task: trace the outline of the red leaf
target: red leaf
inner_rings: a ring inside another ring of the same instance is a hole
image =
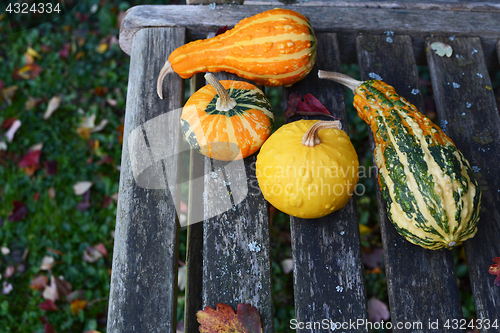
[[[489,273],[493,275],[500,275],[500,264],[494,264],[492,265],[491,265],[489,269]]]
[[[108,88],[106,87],[99,86],[94,89],[94,93],[98,96],[105,96],[108,92]]]
[[[80,211],[84,211],[88,210],[91,206],[90,199],[90,193],[91,195],[90,189],[83,194],[82,200],[78,203],[77,208]]]
[[[500,264],[500,257],[495,257],[494,259],[493,257],[493,262],[498,263],[496,264]]]
[[[68,58],[69,56],[70,48],[70,44],[65,44],[61,50],[59,52],[59,56],[62,58]]]
[[[499,275],[495,278],[494,283],[495,285],[500,286],[500,275]]]
[[[310,94],[306,94],[304,97],[304,101],[302,101],[302,97],[300,93],[294,92],[288,96],[289,97],[286,111],[285,112],[285,118],[286,122],[293,116],[297,114],[305,116],[324,116],[336,119],[338,118],[333,117],[317,98]]]
[[[39,275],[34,277],[29,286],[31,289],[40,290],[44,290],[48,283],[48,279],[46,275]]]
[[[8,130],[12,125],[17,118],[16,117],[12,117],[10,118],[6,118],[2,123],[1,128],[5,130]],[[1,91],[1,86],[0,89]]]
[[[15,68],[13,73],[12,75],[13,79],[18,80],[25,80],[34,79],[40,75],[43,70],[42,67],[36,64],[32,63],[33,64],[28,64],[20,68]]]
[[[17,200],[13,200],[14,209],[12,213],[9,217],[9,221],[13,222],[17,222],[24,219],[26,217],[27,213],[27,208],[25,204],[24,203]]]
[[[226,26],[219,27],[216,32],[215,35],[216,36],[224,33],[229,30],[231,29],[226,25]]]
[[[0,91],[4,88],[5,84],[4,84],[3,80],[0,79]]]
[[[49,323],[44,323],[44,333],[55,333],[55,329],[54,329],[53,325],[52,325]]]
[[[46,301],[40,304],[39,303],[39,308],[44,311],[56,311],[60,309],[56,306],[56,305],[52,300],[46,300]]]
[[[41,150],[34,150],[30,151],[22,157],[21,161],[18,163],[18,167],[26,167],[37,166],[39,163],[39,159],[41,154]]]
[[[249,304],[238,304],[237,312],[236,315],[230,306],[219,302],[217,305],[217,310],[215,310],[210,307],[205,307],[205,309],[197,312],[197,317],[200,324],[199,331],[202,333],[226,333],[230,332],[237,333],[261,333],[262,331],[260,318],[257,309]]]
[[[54,161],[46,161],[45,160],[44,165],[46,169],[47,175],[53,175],[57,174],[58,169],[58,165],[57,161],[53,160]]]
[[[79,12],[75,12],[75,15],[78,20],[83,23],[84,22],[85,22],[89,19],[90,15],[88,14],[81,13]]]

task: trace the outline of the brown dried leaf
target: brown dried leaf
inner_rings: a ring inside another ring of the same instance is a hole
[[[20,68],[15,68],[15,69],[12,75],[13,79],[18,80],[28,80],[37,78],[41,73],[43,71],[42,67],[34,63],[32,63],[24,66]]]
[[[41,291],[44,290],[48,283],[48,279],[46,275],[39,275],[34,277],[29,286],[32,290],[33,289]]]
[[[199,331],[202,333],[260,333],[262,332],[260,317],[256,308],[248,304],[238,304],[237,312],[236,315],[230,306],[219,302],[217,305],[217,310],[215,310],[210,307],[205,307],[205,309],[197,312],[197,317],[200,324]]]
[[[88,246],[84,251],[82,259],[87,262],[92,263],[96,262],[97,261],[104,256],[102,254],[98,249],[94,248],[96,247]]]

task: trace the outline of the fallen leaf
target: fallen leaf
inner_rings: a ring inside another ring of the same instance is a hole
[[[94,248],[96,248],[103,256],[103,257],[107,258],[108,257],[108,253],[106,248],[103,243],[100,243],[94,246]]]
[[[291,273],[293,270],[293,260],[288,258],[289,259],[284,259],[281,263],[282,268],[284,273],[287,274]]]
[[[2,89],[2,97],[6,102],[8,105],[12,105],[12,101],[18,89],[18,86],[14,85],[14,86],[7,87]]]
[[[261,333],[262,331],[260,317],[256,308],[248,304],[238,304],[236,315],[232,308],[228,305],[221,303],[217,303],[217,311],[210,307],[205,307],[204,310],[197,311],[197,318],[200,325],[199,329],[200,333],[226,333],[230,332],[237,333]]]
[[[78,60],[82,59],[85,55],[85,52],[81,51],[80,51],[75,55],[75,59]]]
[[[107,87],[99,86],[95,88],[93,92],[98,96],[104,97],[108,92],[108,88]]]
[[[108,43],[104,42],[100,43],[96,48],[96,51],[101,54],[105,53],[108,49]]]
[[[83,13],[79,12],[75,12],[75,15],[78,20],[83,23],[87,21],[89,19],[90,15],[90,14]]]
[[[14,207],[13,211],[9,217],[9,221],[13,222],[17,222],[24,219],[26,216],[28,211],[26,206],[24,203],[17,200],[14,200],[12,203]]]
[[[99,259],[103,257],[102,253],[97,249],[96,248],[88,245],[84,251],[82,259],[87,262],[92,263],[93,263],[99,260]]]
[[[7,281],[3,281],[2,292],[2,294],[7,295],[13,290],[13,288],[12,284],[8,283]]]
[[[28,64],[20,68],[15,68],[15,69],[12,75],[13,79],[18,80],[28,80],[37,78],[41,73],[43,71],[42,67],[34,63],[30,64]]]
[[[124,127],[124,125],[122,124],[120,125],[119,125],[117,129],[118,135],[118,141],[121,146],[123,143]]]
[[[42,260],[42,261],[41,265],[39,269],[42,270],[51,270],[55,263],[55,261],[54,257],[50,256],[44,256]]]
[[[63,47],[59,52],[60,59],[61,58],[67,58],[69,57],[70,49],[70,44],[68,43],[67,45],[66,43]]]
[[[32,150],[30,151],[24,155],[21,160],[18,164],[18,166],[22,168],[27,167],[35,166],[39,164],[39,159],[41,154],[41,150]]]
[[[20,120],[15,119],[11,125],[8,130],[5,134],[5,138],[6,137],[8,142],[12,142],[15,134],[19,128],[20,128],[22,123],[21,122]]]
[[[91,207],[90,198],[91,193],[89,189],[88,192],[87,190],[83,195],[81,200],[78,204],[76,208],[80,211],[82,211],[82,212],[87,210]]]
[[[362,260],[364,265],[368,268],[373,269],[382,265],[383,261],[383,249],[379,248],[375,248],[370,252],[363,252],[362,255]]]
[[[51,46],[46,44],[42,44],[40,48],[43,53],[48,53],[52,52],[52,48]]]
[[[100,207],[104,209],[108,207],[109,207],[109,206],[113,201],[111,197],[107,195],[105,195],[102,202],[101,203]]]
[[[3,89],[5,85],[3,80],[0,79],[0,91]]]
[[[285,112],[285,120],[287,123],[289,119],[296,114],[304,116],[325,116],[330,118],[339,119],[332,116],[319,100],[311,94],[306,94],[303,99],[301,94],[297,92],[294,92],[289,95],[289,98],[287,104],[287,108]]]
[[[91,116],[83,118],[80,127],[77,128],[77,132],[80,136],[81,137],[85,139],[89,139],[92,130],[95,126],[95,115],[91,115]]]
[[[42,295],[45,299],[48,299],[54,301],[58,300],[60,297],[68,295],[72,291],[72,287],[70,283],[60,278],[54,277],[56,276],[51,275],[50,280],[50,284],[47,286],[45,288]]]
[[[106,101],[107,104],[113,107],[115,107],[119,104],[118,103],[116,99],[107,98]]]
[[[42,58],[40,54],[37,51],[30,47],[29,46],[26,52],[26,53],[35,58],[41,59]]]
[[[39,303],[39,308],[44,311],[55,311],[59,310],[59,309],[56,304],[52,300],[48,299],[46,301],[40,304]]]
[[[109,121],[107,119],[103,119],[98,125],[91,129],[91,133],[99,132],[99,131],[103,130],[108,123]]]
[[[11,277],[15,274],[16,270],[14,266],[10,265],[9,264],[6,268],[6,269],[3,276],[6,280],[7,279]]]
[[[80,311],[84,309],[87,304],[87,301],[85,300],[81,300],[77,299],[73,301],[72,300],[71,305],[70,304],[72,314],[76,316]]]
[[[80,181],[73,185],[74,194],[78,196],[80,196],[84,194],[92,187],[93,183],[94,182],[86,181]]]
[[[495,262],[495,264],[491,265],[489,269],[489,273],[493,275],[497,275],[497,276],[494,281],[494,284],[498,286],[500,286],[500,257],[495,257],[494,259],[493,257],[493,262]]]
[[[369,299],[367,303],[369,320],[372,322],[379,322],[383,320],[387,321],[390,317],[390,313],[386,304],[375,297],[373,297]]]
[[[35,276],[30,283],[29,287],[32,289],[42,291],[46,287],[48,283],[48,279],[46,275],[37,275],[39,276]]]
[[[1,128],[4,130],[8,130],[13,124],[17,119],[16,117],[12,117],[4,119],[1,125]]]
[[[25,103],[25,108],[26,110],[30,110],[34,108],[42,102],[42,99],[40,98],[35,98],[31,96],[29,96],[27,101]]]
[[[2,255],[6,256],[6,255],[10,254],[10,249],[7,247],[2,247],[1,246],[0,251],[2,254]]]
[[[216,32],[215,35],[216,36],[217,36],[224,33],[229,30],[231,29],[226,25],[225,26],[219,27]]]
[[[430,44],[431,48],[431,49],[435,50],[437,55],[441,57],[445,56],[446,55],[447,57],[451,57],[453,50],[451,46],[447,44],[440,42],[434,42]]]
[[[44,164],[46,170],[46,174],[49,175],[56,175],[58,171],[58,162],[54,160],[50,160],[52,161],[45,161]]]
[[[44,323],[44,333],[55,333],[55,329],[54,329],[53,325],[52,325],[49,323]]]
[[[47,107],[47,108],[43,116],[43,119],[48,119],[59,107],[61,103],[62,99],[58,96],[53,96],[49,101]]]

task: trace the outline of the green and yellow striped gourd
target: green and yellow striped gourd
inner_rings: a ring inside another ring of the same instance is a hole
[[[481,191],[468,162],[449,137],[428,118],[419,112],[413,105],[397,94],[393,87],[379,80],[360,82],[342,74],[319,71],[319,77],[335,80],[351,88],[355,94],[354,105],[360,117],[371,127],[375,144],[374,157],[379,170],[379,182],[387,208],[387,214],[399,233],[409,241],[428,249],[452,248],[475,235],[479,218]]]

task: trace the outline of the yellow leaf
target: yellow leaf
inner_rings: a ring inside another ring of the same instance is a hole
[[[362,224],[359,224],[359,228],[360,232],[361,235],[368,234],[372,232],[372,229]]]
[[[37,58],[41,59],[41,57],[39,53],[37,51],[30,47],[29,46],[26,52],[26,53],[35,58]]]
[[[96,49],[97,52],[101,54],[107,51],[108,47],[108,43],[101,43],[101,45],[100,43]]]
[[[27,53],[24,54],[25,62],[27,64],[33,64],[34,62],[34,57],[31,55]]]
[[[78,60],[79,60],[85,56],[85,52],[81,51],[79,52],[75,55],[75,59]]]
[[[71,302],[71,310],[72,314],[76,316],[80,311],[84,309],[87,304],[87,301],[78,299]]]

